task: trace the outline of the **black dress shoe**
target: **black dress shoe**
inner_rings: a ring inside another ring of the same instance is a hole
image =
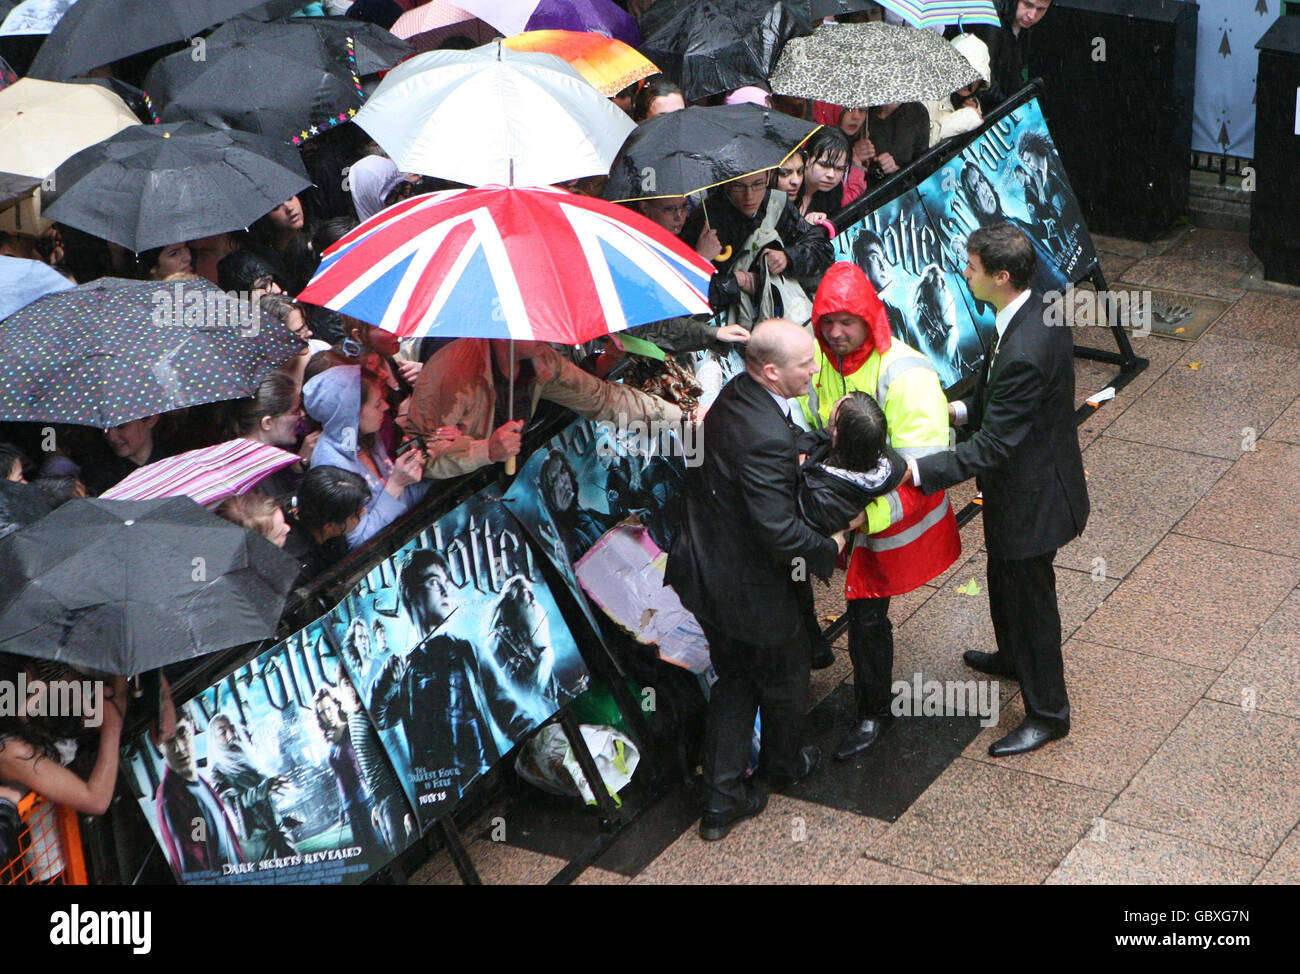
[[[797,761],[796,769],[793,776],[778,777],[774,776],[769,779],[770,790],[777,792],[784,792],[809,777],[820,765],[822,754],[820,748],[814,745],[808,745],[801,748]]]
[[[835,761],[843,761],[875,745],[883,735],[890,722],[888,718],[877,717],[865,719],[856,724],[840,742],[834,754]]]
[[[765,809],[767,802],[767,792],[760,788],[752,788],[745,803],[728,811],[722,812],[706,811],[701,820],[699,831],[700,838],[707,841],[715,841],[724,838],[736,824],[744,819],[758,815]]]
[[[989,750],[990,756],[999,757],[1029,752],[1038,749],[1053,740],[1065,737],[1069,731],[1068,721],[1060,725],[1053,726],[1028,717],[1012,732],[990,745]]]
[[[1014,668],[998,653],[989,653],[972,650],[968,650],[963,653],[963,659],[966,664],[976,670],[987,674],[1016,679]]]
[[[835,654],[829,641],[823,639],[814,647],[810,665],[811,670],[818,670],[825,669],[833,665],[835,661]]]

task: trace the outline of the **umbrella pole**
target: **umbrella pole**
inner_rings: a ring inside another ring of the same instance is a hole
[[[514,341],[510,341],[508,397],[507,422],[512,422],[514,409],[515,361],[515,352]],[[505,462],[505,471],[508,476],[514,476],[516,472],[516,456],[509,456]]]

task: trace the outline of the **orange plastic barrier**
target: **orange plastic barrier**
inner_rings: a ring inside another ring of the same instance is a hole
[[[24,827],[19,835],[19,852],[10,862],[0,864],[0,885],[87,885],[87,876],[77,814],[74,810],[54,804],[34,793],[28,793],[17,806]]]

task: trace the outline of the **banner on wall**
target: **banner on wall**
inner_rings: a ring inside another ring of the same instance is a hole
[[[1192,142],[1193,150],[1249,158],[1253,157],[1255,130],[1255,96],[1258,61],[1257,42],[1285,11],[1283,0],[1196,0],[1199,4]]]

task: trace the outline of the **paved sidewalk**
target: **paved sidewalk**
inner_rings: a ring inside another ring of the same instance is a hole
[[[1151,245],[1098,237],[1096,243],[1111,286],[1172,289],[1231,301],[1227,311],[1194,343],[1152,336],[1133,340],[1151,366],[1079,428],[1093,509],[1086,535],[1061,551],[1056,562],[1073,715],[1071,736],[1032,754],[997,760],[987,757],[987,744],[1016,725],[1023,713],[1015,683],[1003,684],[998,726],[954,730],[931,718],[909,718],[917,728],[899,734],[888,762],[827,763],[791,796],[774,796],[762,817],[741,824],[722,842],[703,844],[691,822],[634,876],[593,866],[577,880],[584,883],[1300,883],[1300,503],[1300,291],[1266,283],[1242,233],[1183,229]],[[982,527],[978,518],[964,529],[961,562],[935,582],[895,601],[896,679],[968,680],[961,650],[994,647],[985,591]],[[487,883],[545,882],[566,864],[563,859],[497,841],[476,826],[470,851]],[[811,726],[828,741],[845,728],[850,679],[843,639],[833,668],[814,674]],[[1080,403],[1110,381],[1115,367],[1075,360]],[[430,862],[413,882],[459,882],[445,855]],[[842,612],[841,588],[820,595],[824,617]],[[959,508],[974,491],[967,485],[953,493]]]

